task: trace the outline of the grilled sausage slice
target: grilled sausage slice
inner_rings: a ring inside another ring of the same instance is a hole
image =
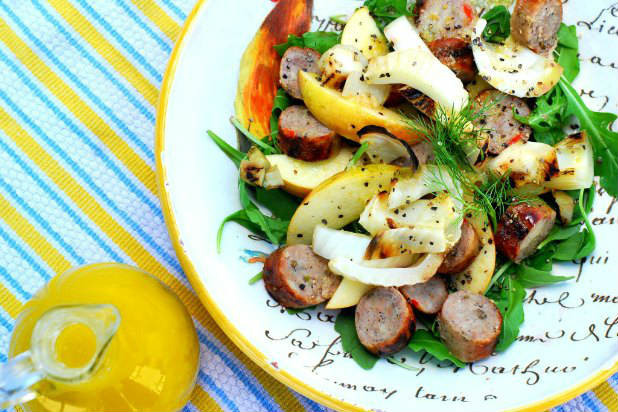
[[[476,99],[479,106],[484,104],[488,105],[486,112],[475,121],[475,125],[479,128],[486,129],[489,135],[489,140],[487,152],[492,155],[497,155],[510,145],[517,142],[525,142],[529,140],[532,130],[528,125],[524,125],[514,118],[513,114],[513,110],[521,116],[528,116],[530,113],[530,109],[523,100],[517,97],[508,95],[496,90],[485,90],[478,95]]]
[[[425,282],[413,285],[407,285],[400,288],[401,292],[411,305],[416,309],[426,314],[435,314],[439,312],[448,295],[445,281],[440,276],[435,276]]]
[[[331,153],[331,149],[335,140],[335,132],[320,123],[309,111],[306,107],[299,105],[296,105],[287,107],[281,114],[279,120],[279,144],[283,152],[289,156],[308,161],[316,161],[325,159],[329,157]]]
[[[263,271],[263,278],[266,289],[273,298],[283,306],[291,308],[303,308],[319,304],[332,297],[342,278],[331,273],[328,268],[327,260],[315,254],[309,245],[296,244],[282,247],[273,252],[265,261]]]
[[[552,208],[544,204],[535,204],[521,203],[507,207],[499,222],[495,235],[496,248],[514,262],[518,263],[533,253],[538,245],[545,239],[555,223],[556,213]]]
[[[421,37],[426,42],[432,42],[439,39],[448,38],[460,38],[469,42],[473,31],[473,27],[477,17],[473,7],[467,0],[420,0],[416,2],[415,12],[417,28]]]
[[[404,85],[398,88],[397,87],[397,92],[407,100],[418,110],[422,113],[431,118],[435,115],[436,106],[435,101],[423,93],[418,90],[406,85]]]
[[[562,0],[517,0],[511,19],[512,35],[515,40],[540,54],[547,55],[551,53],[557,44],[557,35],[562,19]]]
[[[458,242],[448,251],[442,264],[438,269],[438,273],[447,274],[455,274],[464,270],[474,259],[478,254],[480,252],[481,246],[479,238],[474,228],[468,221],[464,219],[461,228],[461,236]]]
[[[398,289],[391,287],[376,287],[363,296],[356,307],[355,316],[355,327],[360,341],[367,350],[377,355],[387,356],[399,351],[406,345],[415,329],[415,321],[412,309]]]
[[[469,43],[459,38],[443,38],[428,43],[428,47],[437,58],[445,65],[455,73],[457,77],[465,83],[471,82],[475,77],[476,70],[471,47]]]
[[[320,54],[313,49],[294,46],[287,49],[283,55],[280,65],[280,84],[289,95],[297,99],[302,99],[298,82],[298,74],[299,70],[319,74],[320,72],[318,62],[320,58]]]
[[[461,290],[448,296],[437,318],[441,337],[450,352],[463,362],[473,362],[490,356],[494,349],[502,329],[502,316],[494,303],[483,295]]]

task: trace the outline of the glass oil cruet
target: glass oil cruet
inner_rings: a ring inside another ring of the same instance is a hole
[[[108,263],[78,267],[54,278],[29,301],[18,318],[11,341],[10,358],[5,364],[0,364],[0,410],[19,403],[29,412],[76,411],[90,412],[99,411],[179,411],[189,399],[197,376],[199,353],[197,337],[190,315],[175,295],[157,279],[138,269],[123,264]]]

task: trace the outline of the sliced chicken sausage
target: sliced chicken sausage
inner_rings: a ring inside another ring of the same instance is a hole
[[[288,245],[278,249],[268,256],[264,264],[263,278],[266,289],[273,298],[283,306],[291,308],[302,308],[319,304],[329,299],[334,293],[340,282],[341,278],[331,273],[328,268],[327,260],[315,254],[309,245]]]
[[[293,46],[287,49],[283,55],[280,65],[280,84],[289,95],[297,99],[302,99],[298,82],[298,72],[301,70],[307,72],[319,74],[320,72],[318,62],[321,56],[318,52],[312,49]]]
[[[555,48],[557,41],[557,35],[562,19],[562,0],[517,0],[511,19],[512,35],[515,40],[540,54],[547,55]]]
[[[426,282],[412,285],[407,285],[400,288],[401,292],[411,305],[416,309],[426,314],[435,314],[439,312],[448,295],[448,293],[445,281],[440,276],[434,276]]]
[[[490,356],[494,349],[502,329],[502,316],[494,303],[483,295],[477,294],[462,290],[449,295],[443,305],[438,317],[440,336],[451,353],[464,362],[473,362]]]
[[[480,252],[481,246],[479,238],[473,226],[468,221],[464,219],[461,228],[461,236],[458,242],[446,253],[445,258],[438,270],[438,273],[447,274],[455,274],[464,270],[474,259],[478,254]]]
[[[479,107],[486,104],[486,110],[483,115],[476,119],[475,124],[477,127],[487,130],[489,137],[487,152],[492,155],[497,155],[510,145],[517,142],[524,142],[528,141],[531,135],[532,131],[530,127],[521,123],[514,118],[513,111],[522,116],[528,116],[530,113],[530,109],[522,99],[514,96],[507,95],[497,90],[485,90],[476,97]]]
[[[552,208],[544,204],[535,204],[521,203],[516,205],[512,205],[508,207],[499,222],[495,235],[496,248],[514,262],[518,263],[533,253],[538,245],[545,239],[555,223],[556,213]]]
[[[332,147],[336,137],[335,132],[322,124],[312,115],[306,107],[299,105],[295,105],[287,107],[281,114],[279,120],[279,144],[283,152],[289,156],[308,161],[316,161],[325,159],[330,156]]]
[[[398,289],[391,287],[377,287],[363,296],[356,307],[355,316],[355,327],[360,341],[367,350],[377,355],[388,356],[401,350],[407,344],[415,329],[415,321],[412,309]]]
[[[420,36],[428,43],[439,39],[452,38],[459,38],[470,41],[473,28],[477,17],[472,4],[465,0],[420,0],[416,2],[415,14],[417,26]]]
[[[435,114],[436,104],[434,100],[418,90],[404,84],[395,90],[415,107],[415,108],[428,117],[433,118]]]
[[[469,43],[459,38],[442,38],[428,43],[428,47],[437,58],[445,65],[455,73],[457,77],[465,83],[471,82],[475,77],[475,65],[471,47]]]

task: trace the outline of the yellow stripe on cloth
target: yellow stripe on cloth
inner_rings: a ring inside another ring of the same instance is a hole
[[[209,393],[204,390],[198,383],[192,393],[191,397],[191,401],[199,411],[210,412],[222,412],[224,411],[216,401],[211,397]]]
[[[151,0],[131,0],[134,5],[159,28],[170,40],[174,41],[180,32],[181,26],[173,19],[157,4]]]
[[[592,390],[601,403],[610,411],[618,411],[618,395],[608,382],[604,382]]]
[[[11,291],[6,288],[1,282],[0,284],[0,304],[2,307],[12,318],[16,318],[20,311],[23,304],[13,295]]]
[[[0,192],[0,215],[5,222],[56,274],[62,273],[71,267],[71,263],[40,234],[32,224],[17,211]]]
[[[142,75],[138,69],[101,34],[97,30],[68,0],[47,0],[55,9],[71,26],[75,31],[95,49],[100,56],[101,56],[120,74],[154,107],[157,103],[158,95],[158,90],[147,78]]]
[[[305,410],[300,403],[287,387],[271,378],[268,374],[251,361],[227,338],[208,314],[195,294],[167,271],[165,267],[150,254],[133,236],[99,205],[97,201],[51,156],[5,111],[0,106],[0,127],[29,158],[72,200],[74,204],[112,240],[139,267],[156,276],[169,286],[177,295],[193,316],[232,353],[254,375],[257,380],[281,407],[284,411],[301,412]]]
[[[9,26],[4,20],[0,18],[0,38],[26,68],[61,102],[87,127],[104,143],[107,147],[142,183],[152,194],[157,194],[154,171],[115,131],[70,88],[58,75],[47,66]]]

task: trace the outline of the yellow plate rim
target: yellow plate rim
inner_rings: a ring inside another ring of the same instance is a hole
[[[199,276],[192,263],[181,246],[178,228],[172,212],[171,203],[165,183],[166,179],[166,172],[162,159],[162,154],[165,142],[165,120],[170,93],[174,77],[181,52],[185,44],[186,36],[195,22],[197,16],[208,0],[198,0],[185,22],[180,33],[170,56],[161,87],[157,108],[155,131],[155,151],[156,177],[160,201],[164,217],[173,246],[183,269],[201,301],[217,324],[239,349],[261,368],[282,383],[313,400],[327,407],[342,412],[355,411],[364,411],[364,409],[331,396],[308,385],[292,375],[282,370],[275,369],[269,364],[265,355],[261,352],[233,325],[213,299],[210,294],[201,282]],[[618,361],[607,369],[603,369],[575,386],[553,396],[513,410],[510,412],[541,412],[568,401],[595,387],[606,380],[618,370]]]

